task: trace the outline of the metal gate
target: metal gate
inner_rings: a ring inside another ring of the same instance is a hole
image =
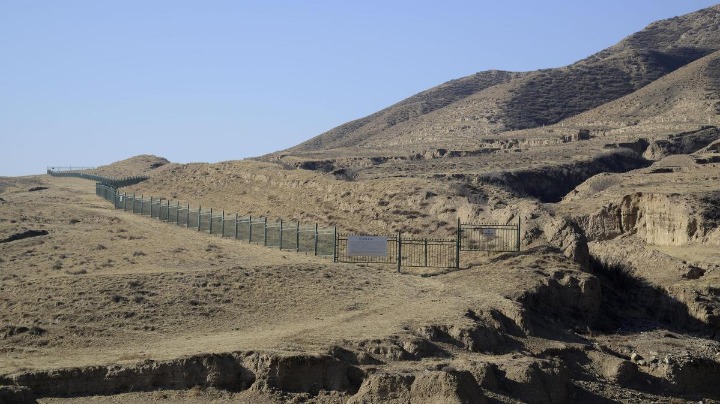
[[[520,219],[517,224],[492,224],[494,223],[483,224],[461,223],[458,219],[458,229],[459,247],[461,251],[511,252],[520,251]]]
[[[458,244],[457,240],[447,239],[433,239],[403,238],[401,234],[373,236],[371,237],[385,237],[387,244],[386,254],[382,256],[356,256],[348,254],[348,240],[353,234],[338,234],[336,239],[335,262],[360,263],[373,263],[396,264],[399,272],[401,267],[420,267],[459,268]]]

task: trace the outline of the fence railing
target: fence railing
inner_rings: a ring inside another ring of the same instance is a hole
[[[59,177],[74,177],[86,179],[98,182],[104,185],[112,187],[116,189],[123,187],[137,184],[150,178],[146,176],[136,176],[117,178],[104,177],[96,174],[88,173],[87,170],[94,169],[89,167],[48,167],[47,170],[48,175]]]
[[[168,200],[118,192],[117,188],[99,181],[96,185],[96,194],[113,203],[115,208],[167,222],[182,227],[223,237],[301,253],[332,257],[335,262],[358,263],[376,263],[396,265],[399,272],[402,267],[460,268],[460,251],[508,252],[520,250],[520,221],[516,224],[482,224],[462,223],[458,220],[456,239],[404,238],[401,234],[378,236],[362,236],[337,233],[336,227],[319,227],[317,223],[309,225],[297,221],[271,220],[266,217],[241,217],[237,214],[228,215],[223,211],[191,206]],[[376,243],[377,251],[363,255],[351,249],[350,241],[359,237],[371,240]]]
[[[385,238],[387,244],[384,255],[355,255],[350,252],[349,245],[351,237],[359,235],[339,234],[336,238],[337,244],[335,258],[336,262],[359,263],[373,263],[396,264],[399,272],[401,267],[426,267],[449,268],[459,268],[459,261],[457,240],[449,239],[403,238],[401,232],[395,235],[375,236],[359,236],[362,237]]]
[[[241,217],[237,214],[229,215],[224,212],[200,207],[194,208],[187,204],[182,205],[177,201],[140,196],[119,192],[113,187],[99,183],[96,186],[96,194],[114,204],[114,208],[157,219],[175,225],[218,236],[296,252],[330,257],[334,256],[336,232],[336,227],[321,227],[316,223],[312,225],[305,225],[298,221],[289,222],[281,220],[270,220],[265,217]]]

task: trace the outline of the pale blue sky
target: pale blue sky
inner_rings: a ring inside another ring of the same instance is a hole
[[[140,154],[155,154],[177,162],[214,162],[256,156],[290,147],[345,122],[370,114],[416,93],[449,80],[489,69],[523,71],[567,65],[612,45],[655,20],[668,18],[711,6],[715,1],[690,0],[528,1],[373,1],[195,1],[1,0],[0,5],[0,177],[43,173],[47,165],[102,165]]]

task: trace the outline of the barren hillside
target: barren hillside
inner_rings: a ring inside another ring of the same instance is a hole
[[[388,145],[415,148],[430,145],[437,147],[450,147],[454,144],[506,131],[537,127],[553,124],[629,94],[682,67],[719,49],[720,6],[714,6],[691,14],[653,23],[643,30],[628,37],[616,45],[567,67],[523,73],[483,72],[447,83],[419,94],[372,115],[341,126],[288,150],[294,152],[329,149],[354,146],[380,148]]]
[[[337,227],[341,233],[406,235],[450,239],[457,235],[456,221],[479,223],[520,223],[520,252],[462,251],[460,268],[415,268],[373,263],[336,263],[330,258],[265,247],[117,209],[95,193],[95,183],[85,179],[48,176],[0,178],[0,402],[96,402],[409,403],[720,402],[720,296],[717,285],[720,280],[720,130],[718,126],[718,5],[692,14],[655,23],[617,45],[565,68],[529,73],[485,72],[436,87],[363,119],[342,126],[290,150],[259,159],[214,163],[178,164],[145,154],[92,170],[108,177],[147,176],[148,180],[117,190],[123,195],[142,196],[244,216],[261,216]]]

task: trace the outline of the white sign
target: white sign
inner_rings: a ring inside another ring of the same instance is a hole
[[[348,236],[347,243],[347,255],[351,257],[354,256],[362,256],[385,257],[387,256],[387,238],[379,236]]]
[[[496,235],[496,229],[492,228],[483,228],[482,231],[482,235],[487,238],[494,238]]]

